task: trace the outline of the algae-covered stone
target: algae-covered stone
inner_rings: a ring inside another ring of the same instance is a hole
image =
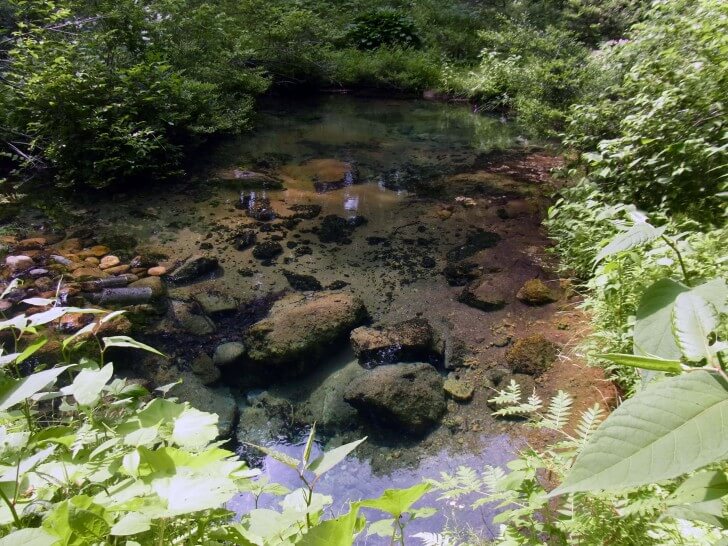
[[[194,374],[198,376],[204,385],[209,385],[217,381],[221,376],[221,372],[215,365],[212,358],[210,358],[206,353],[200,353],[191,363],[191,368]]]
[[[536,334],[522,339],[518,339],[506,353],[506,361],[513,372],[532,375],[536,376],[540,375],[549,369],[555,361],[558,354],[559,347],[552,342],[546,339],[540,334]]]
[[[416,434],[421,434],[439,422],[446,410],[446,404],[443,387],[443,378],[431,365],[424,363],[412,363],[410,364],[393,364],[380,366],[354,379],[345,392],[344,399],[363,416],[382,426]]]
[[[525,283],[517,293],[517,298],[524,303],[531,305],[542,305],[554,302],[557,298],[554,293],[544,282],[539,279],[531,279]]]
[[[202,336],[214,333],[216,329],[215,324],[205,315],[197,314],[193,306],[187,303],[179,301],[173,301],[169,304],[172,316],[182,329],[193,335]]]
[[[349,292],[327,292],[325,293],[290,294],[277,301],[271,308],[268,317],[254,324],[246,333],[244,342],[248,350],[248,358],[254,365],[251,371],[265,382],[272,382],[280,378],[282,372],[286,375],[294,375],[303,370],[306,365],[318,360],[333,343],[348,333],[366,318],[366,310],[361,299]]]
[[[204,313],[208,315],[214,315],[224,313],[228,313],[236,311],[238,307],[238,303],[236,299],[230,296],[224,294],[208,292],[210,293],[200,293],[193,296],[195,300],[200,306]]]
[[[194,255],[187,260],[180,266],[171,273],[170,278],[174,283],[184,283],[193,281],[200,277],[213,271],[218,268],[218,260],[214,257],[202,255]]]
[[[503,286],[500,285],[499,278],[492,276],[475,281],[464,288],[457,300],[467,305],[486,312],[498,310],[502,308],[506,305],[506,292]]]
[[[167,290],[165,283],[160,277],[153,276],[151,277],[146,277],[133,282],[128,286],[131,288],[149,288],[152,294],[152,298],[158,298],[162,297],[166,294]]]
[[[379,364],[427,359],[435,352],[433,331],[428,321],[421,318],[415,318],[385,327],[359,327],[351,332],[350,340],[355,353],[361,362],[367,364]]]
[[[445,380],[443,387],[446,394],[454,400],[460,402],[466,402],[472,399],[474,392],[473,386],[465,380],[453,378],[449,378]]]

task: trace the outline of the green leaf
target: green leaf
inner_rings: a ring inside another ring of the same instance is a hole
[[[347,455],[355,449],[362,443],[367,440],[367,436],[361,439],[344,445],[324,453],[309,464],[306,468],[308,470],[319,476],[324,474],[345,459]]]
[[[352,545],[358,531],[361,527],[361,522],[358,515],[359,507],[355,503],[351,508],[349,512],[337,518],[325,521],[310,529],[302,538],[298,543],[301,546],[317,546],[321,545],[332,546],[350,546]]]
[[[300,463],[298,460],[288,455],[272,449],[254,444],[249,443],[247,444],[259,450],[265,454],[278,461],[293,469],[297,469]]]
[[[78,374],[71,385],[62,389],[61,392],[66,395],[72,395],[78,404],[85,406],[93,406],[100,400],[101,394],[104,387],[112,377],[113,373],[113,365],[110,363],[98,370],[84,369]]]
[[[697,473],[684,481],[669,497],[668,503],[672,505],[677,504],[690,504],[718,499],[728,494],[728,478],[723,470],[711,470]]]
[[[306,443],[304,448],[302,460],[304,465],[308,465],[310,457],[311,452],[314,442],[316,427],[315,421],[312,426]]]
[[[376,509],[387,513],[391,515],[396,519],[409,510],[412,505],[431,489],[431,485],[427,483],[421,483],[406,489],[387,489],[378,499],[374,499],[362,501],[361,506]]]
[[[728,528],[728,518],[723,517],[723,504],[721,500],[717,499],[711,501],[670,507],[664,514],[679,519],[699,521],[721,528]]]
[[[665,232],[665,227],[656,228],[650,224],[644,222],[635,224],[628,230],[615,236],[597,255],[594,263],[597,264],[606,258],[620,252],[626,251],[650,242],[660,237]]]
[[[111,529],[110,534],[116,536],[128,536],[148,531],[151,527],[151,520],[148,516],[138,512],[129,512],[122,517]]]
[[[722,460],[728,452],[728,383],[718,375],[705,371],[695,371],[662,380],[623,403],[602,423],[578,457],[562,485],[552,492],[550,496],[580,491],[617,490],[663,481],[691,472],[717,460]]]
[[[634,351],[635,355],[655,357],[668,360],[679,360],[682,354],[674,338],[672,320],[673,307],[677,298],[680,294],[689,291],[688,287],[669,279],[661,279],[649,287],[642,295],[637,311],[633,337],[634,345]]]
[[[191,476],[180,475],[170,478],[153,480],[152,486],[157,494],[166,502],[169,515],[176,516],[223,506],[228,501],[237,493],[237,488],[232,480],[224,477],[206,476]]]
[[[395,520],[392,518],[387,518],[371,523],[367,529],[367,536],[373,535],[383,537],[391,537],[393,533]]]
[[[0,386],[0,411],[4,411],[25,400],[53,383],[59,375],[65,371],[70,366],[63,366],[35,373],[27,377],[17,380],[8,381]]]
[[[673,311],[673,326],[675,339],[684,357],[689,361],[696,362],[710,358],[712,354],[708,337],[718,326],[718,314],[714,307],[699,295],[689,292],[678,295]]]
[[[111,347],[121,347],[134,348],[147,351],[164,357],[165,355],[152,347],[143,343],[139,342],[128,336],[112,336],[102,338],[104,343],[104,349]]]
[[[0,539],[0,546],[53,546],[58,542],[59,538],[49,534],[41,528],[26,528],[14,532]]]
[[[610,361],[617,364],[627,366],[671,373],[682,373],[682,367],[681,362],[677,360],[667,360],[627,354],[605,353],[607,354],[596,354],[595,357]]]
[[[180,416],[175,419],[172,436],[172,440],[181,447],[189,450],[196,451],[203,449],[217,437],[219,433],[217,425],[218,421],[218,416],[214,414],[202,412],[194,408],[186,408]]]
[[[81,509],[75,509],[70,511],[68,519],[68,524],[73,531],[82,537],[88,539],[103,540],[110,532],[109,526],[102,517],[89,510]]]
[[[48,342],[48,339],[44,337],[41,337],[34,342],[19,354],[16,360],[17,365],[21,363],[34,354]]]

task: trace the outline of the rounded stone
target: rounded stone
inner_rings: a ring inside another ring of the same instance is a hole
[[[245,353],[245,347],[243,343],[237,342],[228,342],[220,345],[216,348],[213,357],[213,361],[216,366],[226,366],[235,362],[242,358]]]

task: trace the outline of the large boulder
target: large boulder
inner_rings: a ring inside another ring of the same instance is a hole
[[[444,382],[442,376],[431,365],[424,363],[406,363],[380,366],[354,379],[344,392],[344,399],[364,417],[372,420],[379,425],[420,435],[439,422],[446,410],[446,402],[443,387]]]
[[[273,382],[282,376],[296,375],[305,369],[307,365],[316,361],[337,341],[366,319],[367,312],[361,299],[349,292],[328,292],[324,293],[290,294],[275,302],[266,318],[256,323],[245,333],[244,343],[248,350],[247,355],[251,365],[248,371],[262,383]]]
[[[359,327],[351,332],[350,340],[355,353],[363,365],[375,365],[399,362],[428,360],[434,353],[434,333],[427,319],[415,318],[386,327]]]

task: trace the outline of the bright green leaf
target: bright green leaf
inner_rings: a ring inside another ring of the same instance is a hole
[[[345,459],[348,454],[350,453],[368,438],[365,437],[361,439],[344,445],[324,453],[308,465],[307,469],[318,476],[322,475]]]

